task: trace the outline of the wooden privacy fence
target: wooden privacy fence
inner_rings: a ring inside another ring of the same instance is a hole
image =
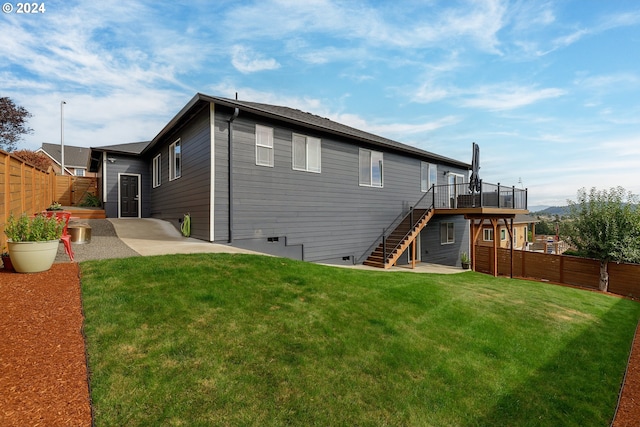
[[[79,205],[87,194],[97,195],[97,178],[91,177],[63,176],[55,176],[55,188],[53,201],[56,201],[64,206],[75,206]]]
[[[598,289],[600,273],[600,260],[561,255],[515,250],[513,252],[513,265],[511,261],[511,249],[498,248],[498,275],[537,279],[591,289]],[[609,275],[609,292],[625,296],[640,297],[640,264],[631,264],[610,262],[607,267]],[[475,267],[476,271],[493,275],[493,248],[476,245],[476,254]]]
[[[0,249],[6,245],[6,238],[4,231],[6,220],[12,214],[17,216],[23,213],[33,213],[46,209],[54,200],[65,206],[77,206],[88,193],[97,195],[97,178],[87,177],[63,176],[55,175],[51,168],[47,171],[42,170],[0,149]]]
[[[10,214],[19,215],[24,212],[36,212],[47,208],[52,203],[55,185],[55,175],[49,171],[44,171],[0,149],[0,248],[6,244],[6,237],[4,233],[5,223]]]

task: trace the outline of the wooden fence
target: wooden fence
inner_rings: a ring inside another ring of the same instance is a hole
[[[75,206],[79,205],[87,194],[91,194],[97,197],[97,178],[93,177],[61,176],[59,175],[54,178],[56,182],[54,192],[54,197],[52,200],[56,201],[64,206]]]
[[[55,185],[55,174],[50,171],[44,171],[0,149],[0,248],[5,246],[6,238],[4,231],[6,220],[11,214],[18,215],[24,212],[36,212],[47,208],[52,203]]]
[[[97,195],[97,178],[68,176],[57,176],[51,168],[47,171],[42,170],[0,149],[0,249],[6,245],[6,237],[4,233],[4,229],[7,218],[12,214],[16,216],[26,213],[33,213],[46,209],[54,200],[65,206],[77,206],[87,193]]]
[[[572,256],[548,254],[528,251],[513,250],[513,265],[511,261],[510,249],[498,248],[498,275],[535,279],[576,286],[591,289],[598,289],[600,273],[600,261]],[[607,267],[609,275],[609,292],[625,296],[640,297],[640,264],[631,264],[610,262]],[[493,248],[476,245],[475,269],[479,272],[493,274]]]

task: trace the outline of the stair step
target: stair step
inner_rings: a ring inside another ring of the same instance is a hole
[[[419,231],[423,229],[426,224],[433,215],[430,209],[414,209],[413,216],[414,221],[421,219],[417,223],[413,223],[410,217],[405,218],[391,233],[386,239],[385,245],[381,243],[362,264],[382,268],[386,268],[395,264],[398,258],[409,246],[415,239]],[[383,254],[383,249],[386,245],[387,255]]]
[[[367,260],[362,263],[365,265],[380,268],[384,268],[385,266],[383,263],[379,262],[375,262]]]

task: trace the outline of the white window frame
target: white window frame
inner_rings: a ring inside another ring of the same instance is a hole
[[[80,177],[84,177],[85,175],[85,169],[80,168],[76,168],[74,171],[74,175]]]
[[[321,139],[293,133],[292,138],[292,169],[295,170],[317,173],[321,173]],[[296,154],[298,153],[298,149],[304,149],[304,165],[300,164],[296,165]],[[297,147],[296,142],[303,143],[304,147]]]
[[[451,244],[455,244],[455,223],[451,222],[440,222],[440,241],[441,245]],[[451,233],[448,231],[451,230]]]
[[[421,191],[426,192],[434,185],[434,191],[437,192],[437,166],[438,165],[426,162],[421,162]]]
[[[181,177],[182,165],[182,153],[181,138],[172,143],[169,147],[169,181],[175,180]],[[176,151],[176,146],[180,148]],[[175,154],[178,150],[178,155]]]
[[[274,167],[274,135],[273,128],[256,124],[255,132],[256,158],[256,165],[261,166]],[[266,154],[266,160],[261,160],[264,156],[261,154]]]
[[[494,241],[493,240],[493,229],[489,228],[484,228],[483,231],[483,241],[490,242]]]
[[[153,188],[159,187],[161,184],[161,153],[160,153],[153,158],[152,174],[153,184],[152,182]]]
[[[500,228],[500,240],[503,241],[507,240],[507,230],[504,228]]]
[[[359,185],[369,187],[380,188],[384,188],[384,157],[382,152],[360,148],[359,151]],[[379,175],[379,182],[374,182],[374,165],[377,160],[378,163]]]

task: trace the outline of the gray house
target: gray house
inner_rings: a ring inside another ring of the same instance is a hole
[[[493,213],[510,216],[515,209],[526,209],[526,193],[522,207],[522,195],[496,188],[469,195],[468,180],[470,165],[337,123],[325,118],[290,108],[197,94],[151,141],[92,148],[89,169],[98,173],[101,183],[103,204],[108,217],[150,217],[168,220],[177,226],[186,213],[191,216],[191,237],[314,262],[359,263],[372,256],[379,245],[384,254],[381,266],[418,261],[451,265],[459,264],[460,252],[470,252],[471,214],[488,214],[487,201],[496,204]],[[402,239],[397,239],[401,223],[411,223]]]

